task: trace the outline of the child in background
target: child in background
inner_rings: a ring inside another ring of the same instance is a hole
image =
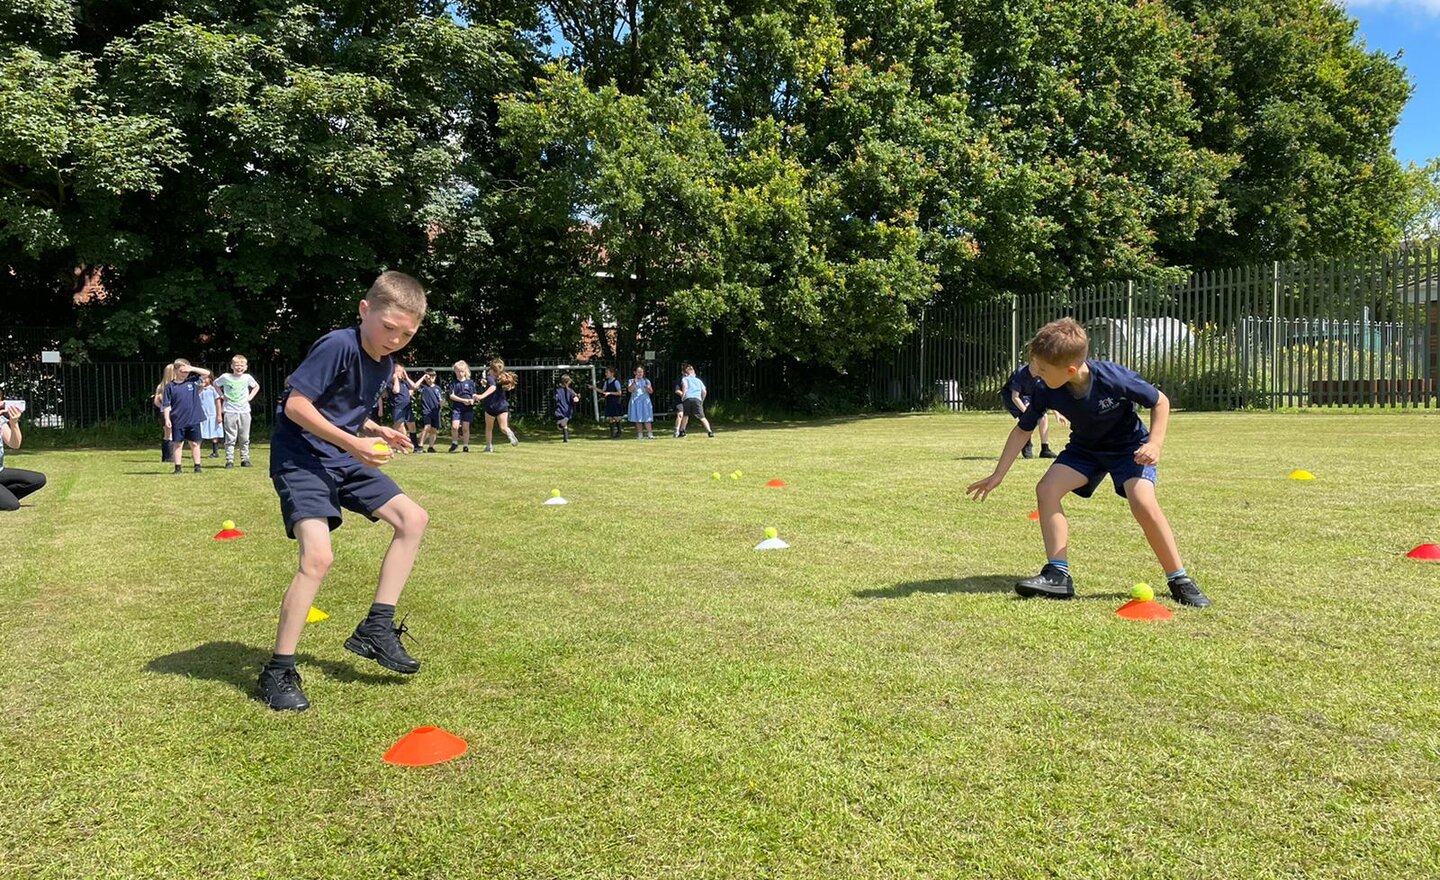
[[[437,383],[437,375],[433,369],[425,371],[419,384],[419,392],[421,403],[421,422],[420,445],[428,453],[435,453],[434,444],[438,438],[438,431],[441,421],[442,395]]]
[[[475,381],[471,379],[471,372],[467,362],[461,360],[452,365],[457,379],[450,386],[448,398],[452,403],[451,425],[452,431],[452,441],[448,453],[455,453],[463,440],[463,452],[468,453],[474,414],[475,397],[477,388]]]
[[[574,414],[576,405],[580,402],[580,396],[572,389],[572,377],[567,373],[563,373],[560,377],[554,393],[553,415],[559,428],[562,432],[562,442],[568,443],[569,435],[568,428],[569,422]]]
[[[617,377],[615,368],[607,366],[602,386],[602,393],[605,403],[605,415],[609,423],[610,439],[619,439],[622,435],[621,421],[623,413],[623,388]]]
[[[219,458],[219,442],[224,437],[220,392],[215,388],[212,376],[207,375],[203,379],[199,396],[202,410],[202,419],[200,426],[202,441],[210,441],[210,450],[209,458]]]
[[[690,419],[695,418],[699,419],[706,431],[708,437],[713,439],[714,435],[712,427],[705,414],[704,403],[708,395],[708,390],[703,382],[696,376],[694,366],[686,363],[683,368],[684,373],[683,382],[684,388],[682,400],[685,425],[689,423]],[[680,436],[684,437],[685,433],[682,429]]]
[[[493,429],[497,421],[512,446],[518,445],[518,439],[508,424],[509,407],[508,393],[514,390],[518,382],[514,373],[505,370],[503,359],[495,358],[489,362],[485,380],[485,388],[476,401],[483,401],[485,412],[485,453],[494,453],[492,442]]]
[[[673,389],[675,397],[675,417],[674,438],[683,438],[686,434],[685,428],[687,420],[685,416],[683,403],[685,392],[685,373],[683,367]]]
[[[250,453],[251,411],[253,400],[260,390],[258,383],[248,372],[248,360],[244,355],[236,354],[231,357],[230,372],[217,377],[215,384],[223,396],[222,409],[227,469],[233,468],[236,448],[240,448],[241,468],[251,467]]]
[[[1030,405],[1034,389],[1039,380],[1031,371],[1029,363],[1024,363],[1013,372],[1002,389],[1001,394],[1003,406],[1018,420]],[[1039,428],[1042,442],[1040,458],[1056,458],[1049,445],[1049,424],[1048,413],[1040,417]],[[1021,452],[1022,458],[1029,459],[1034,457],[1032,441],[1028,438]]]
[[[636,425],[637,439],[654,439],[653,424],[654,417],[652,399],[654,390],[651,382],[646,378],[644,366],[636,366],[634,376],[627,385],[631,396],[628,412],[628,420]]]
[[[207,369],[191,366],[187,360],[178,359],[173,363],[174,377],[165,387],[162,396],[162,408],[168,436],[171,440],[174,469],[173,473],[178,474],[182,472],[181,460],[185,441],[191,442],[194,473],[198,474],[202,472],[200,460],[200,424],[203,418],[199,395],[201,378],[211,375]]]
[[[397,363],[389,390],[392,413],[393,429],[404,432],[410,438],[412,445],[419,446],[413,409],[413,392],[419,385],[411,380],[405,367]]]
[[[161,447],[162,463],[170,463],[172,456],[172,444],[166,417],[163,411],[163,398],[166,387],[174,380],[174,363],[165,365],[162,375],[162,379],[155,389],[151,399],[162,429]]]

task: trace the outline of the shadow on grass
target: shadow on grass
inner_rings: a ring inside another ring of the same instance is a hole
[[[889,587],[854,591],[853,596],[864,599],[892,599],[905,598],[918,594],[933,594],[937,595],[958,594],[1012,593],[1016,582],[1029,576],[1029,574],[1013,575],[977,575],[960,578],[950,578],[905,582]],[[1095,594],[1077,594],[1071,601],[1103,601],[1112,602],[1130,599],[1128,593],[1110,592]],[[1028,601],[1016,596],[1017,601]],[[1035,601],[1047,601],[1042,598]]]
[[[269,650],[231,641],[211,641],[193,648],[161,656],[150,660],[145,667],[146,671],[156,672],[229,684],[248,696],[255,697],[257,679],[263,665],[272,657]],[[404,681],[399,676],[374,674],[357,671],[351,664],[317,658],[311,654],[297,654],[297,664],[303,673],[309,669],[318,669],[324,676],[344,682],[378,685],[395,685]]]

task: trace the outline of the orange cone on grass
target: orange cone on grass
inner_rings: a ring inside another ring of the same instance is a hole
[[[1038,510],[1029,513],[1028,518],[1032,521],[1037,521],[1041,518]]]
[[[782,479],[770,479],[765,485],[769,488],[784,488],[788,486]]]
[[[1117,616],[1127,619],[1144,621],[1165,620],[1173,618],[1173,612],[1154,600],[1153,590],[1147,584],[1141,583],[1135,585],[1131,592],[1132,600],[1119,608],[1116,612]]]
[[[1406,558],[1427,561],[1440,561],[1440,545],[1432,543],[1425,543],[1416,547],[1406,554]]]
[[[382,759],[388,763],[403,766],[427,766],[451,760],[464,754],[469,747],[465,740],[435,726],[416,727],[400,739],[384,755]]]
[[[231,520],[225,520],[222,525],[222,530],[214,535],[214,540],[231,540],[244,537],[245,533],[236,528],[236,524]]]

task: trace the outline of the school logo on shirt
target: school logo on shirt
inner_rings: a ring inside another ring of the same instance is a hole
[[[1118,406],[1118,402],[1113,398],[1106,397],[1099,401],[1098,408],[1099,412],[1103,414],[1112,410]]]

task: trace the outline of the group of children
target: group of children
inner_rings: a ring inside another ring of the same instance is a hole
[[[344,644],[349,650],[395,672],[412,675],[421,667],[400,641],[408,627],[395,623],[396,606],[412,569],[429,520],[426,511],[406,495],[381,468],[394,454],[433,444],[441,397],[433,372],[414,382],[393,358],[414,337],[426,311],[425,292],[415,278],[389,271],[376,280],[358,307],[360,324],[321,336],[287,381],[274,418],[270,472],[287,535],[298,542],[298,567],[283,598],[273,655],[259,674],[259,695],[272,710],[304,710],[309,705],[296,664],[296,651],[307,614],[334,559],[330,536],[348,510],[391,526],[394,534],[381,562],[373,603]],[[1131,509],[1163,569],[1174,601],[1201,609],[1211,603],[1183,566],[1173,533],[1156,499],[1157,466],[1168,428],[1169,404],[1164,394],[1125,366],[1089,359],[1086,331],[1071,319],[1047,323],[1029,344],[1030,363],[1015,373],[1007,390],[1017,420],[992,474],[969,485],[966,493],[981,502],[997,489],[1050,410],[1069,419],[1070,441],[1035,487],[1047,560],[1039,573],[1015,584],[1020,596],[1068,599],[1076,592],[1069,564],[1068,522],[1061,502],[1070,492],[1088,498],[1107,475]],[[515,443],[505,418],[514,378],[497,359],[489,364],[482,388],[470,381],[467,364],[459,363],[448,396],[454,406],[452,434],[466,446],[475,406],[483,407],[487,418],[487,450],[494,423]],[[200,395],[209,373],[179,360],[157,395],[179,468],[178,442],[193,442],[198,467],[198,426],[208,413]],[[698,418],[713,437],[703,407],[707,391],[688,364],[676,388],[680,411],[675,436],[684,436],[686,421]],[[642,437],[653,437],[652,384],[640,368],[629,383],[630,417]],[[244,358],[236,357],[221,386],[225,402],[246,406],[259,388],[246,376]],[[555,413],[563,433],[579,399],[566,375],[556,387]],[[620,387],[612,369],[606,377],[607,416],[618,426]],[[387,389],[397,410],[394,428],[375,418]],[[418,392],[421,399],[421,435],[405,408]],[[228,454],[233,445],[229,410],[222,407]],[[1135,413],[1137,404],[1153,412],[1148,431]],[[234,436],[239,441],[242,421],[236,419]],[[1050,452],[1042,434],[1042,458]]]
[[[185,444],[190,442],[194,472],[201,473],[201,444],[209,440],[211,458],[219,457],[219,442],[224,439],[226,469],[234,467],[236,448],[240,450],[241,467],[250,467],[251,402],[259,392],[259,385],[249,373],[247,358],[238,354],[231,358],[230,371],[215,378],[208,369],[192,365],[183,357],[166,366],[162,378],[153,395],[153,404],[159,410],[163,428],[161,447],[162,461],[173,463],[175,475],[183,472],[181,461]]]
[[[393,429],[406,433],[415,451],[434,453],[440,425],[443,400],[448,399],[451,405],[451,442],[448,453],[469,452],[472,426],[477,406],[483,409],[485,420],[485,453],[493,453],[493,432],[497,425],[513,447],[520,442],[509,424],[509,394],[518,385],[515,373],[506,370],[502,358],[493,358],[479,384],[472,377],[468,362],[458,360],[452,367],[456,377],[446,393],[441,392],[434,369],[426,370],[418,381],[411,378],[407,369],[396,363],[387,392],[391,408]],[[420,400],[420,419],[415,418],[414,399],[417,394]],[[377,413],[382,405],[377,402]]]
[[[636,425],[636,439],[654,439],[654,387],[643,366],[637,366],[633,376],[623,388],[614,367],[607,367],[601,391],[605,399],[605,416],[609,424],[610,439],[618,439],[623,436],[622,418]],[[708,396],[708,389],[696,375],[694,367],[688,363],[683,365],[674,389],[676,410],[674,438],[686,437],[689,419],[699,419],[710,438],[714,436],[713,429],[704,412],[704,402]],[[555,417],[564,437],[568,441],[568,422],[579,399],[571,387],[571,376],[563,374],[555,393]],[[623,399],[627,392],[630,396],[628,411],[622,415]]]

